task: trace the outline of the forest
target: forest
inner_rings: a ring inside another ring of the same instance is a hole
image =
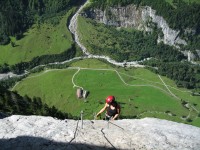
[[[124,28],[118,29],[112,26],[108,26],[103,24],[98,23],[94,20],[82,17],[84,18],[80,18],[81,26],[81,32],[83,37],[83,42],[88,48],[91,53],[102,55],[102,54],[107,55],[115,60],[123,62],[124,60],[129,61],[134,61],[132,60],[138,61],[142,60],[146,58],[153,57],[167,62],[174,61],[180,61],[187,58],[180,52],[172,46],[169,46],[161,42],[161,43],[157,44],[157,38],[160,33],[156,26],[153,32],[145,32],[132,29],[128,30]],[[88,30],[85,26],[89,26]],[[88,32],[92,30],[92,33]]]
[[[24,36],[23,35],[23,34],[29,27],[35,23],[39,23],[43,22],[48,19],[61,15],[73,6],[79,5],[84,1],[82,0],[75,1],[73,0],[61,0],[57,1],[51,0],[1,0],[0,3],[0,45],[4,45],[9,43],[10,41],[9,35],[10,36],[15,36],[17,40]],[[56,21],[51,21],[52,23],[56,23]]]
[[[160,60],[152,59],[142,63],[143,64],[151,67],[148,67],[148,69],[154,72],[167,77],[175,81],[178,87],[183,87],[189,89],[194,89],[200,92],[200,66],[198,65],[193,65],[187,62],[164,62]],[[158,69],[153,69],[152,67],[157,68]]]

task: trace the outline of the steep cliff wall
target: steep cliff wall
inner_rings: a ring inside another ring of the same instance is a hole
[[[96,9],[91,9],[86,11],[86,16],[96,20],[107,25],[113,25],[117,27],[131,27],[135,28],[139,30],[151,31],[152,30],[151,26],[151,22],[155,23],[159,29],[160,28],[161,28],[163,33],[163,37],[160,37],[159,43],[161,41],[162,41],[166,44],[171,45],[178,47],[180,46],[178,45],[187,45],[186,41],[181,39],[179,36],[179,31],[172,30],[164,19],[163,17],[156,15],[156,11],[152,9],[153,8],[147,6],[145,7],[139,7],[139,8],[134,5],[127,5],[129,6],[121,7],[110,7],[103,11],[104,10]]]
[[[186,50],[181,52],[187,57],[189,62],[193,62],[198,59],[200,58],[200,50],[195,50],[197,51],[193,53],[193,52]]]
[[[186,149],[200,150],[200,128],[189,125],[177,123],[169,121],[152,118],[148,118],[137,120],[122,120],[112,121],[109,125],[107,121],[99,120],[83,120],[83,129],[81,125],[81,121],[69,120],[58,120],[50,117],[28,116],[11,116],[11,117],[0,119],[0,149],[7,150],[15,150],[44,149],[42,150],[51,149],[69,149],[67,150],[90,149],[122,149],[126,150],[130,149],[133,150],[144,149],[148,150],[152,149],[173,150],[180,150]]]
[[[104,10],[99,9],[95,8],[91,8],[84,11],[83,15],[84,15],[89,18],[93,19],[101,23],[118,27],[133,28],[143,31],[151,32],[155,26],[156,25],[158,29],[162,29],[159,31],[161,31],[159,35],[158,36],[157,42],[163,42],[168,45],[175,46],[176,48],[180,48],[180,46],[184,46],[188,44],[186,40],[180,38],[179,35],[180,31],[177,31],[170,28],[166,21],[163,17],[156,14],[156,10],[153,10],[151,7],[147,6],[142,6],[138,7],[134,5],[128,5],[121,7],[123,6],[108,7]],[[181,51],[184,55],[188,57],[188,61],[192,61],[199,60],[200,58],[200,50],[196,50],[194,53],[186,49],[185,51]],[[185,29],[185,33],[187,33],[193,35],[195,31],[191,29]]]

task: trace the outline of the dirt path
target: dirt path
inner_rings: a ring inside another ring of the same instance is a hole
[[[98,69],[94,68],[86,68],[74,67],[70,67],[66,69],[74,69],[78,71],[76,72],[75,73],[72,78],[73,87],[77,87],[82,88],[80,85],[76,85],[74,81],[75,76],[81,71],[79,70],[95,70],[99,71],[97,70],[111,71],[116,72],[116,73],[119,77],[120,80],[127,86],[133,86],[131,87],[136,86],[134,87],[139,86],[137,87],[142,86],[146,86],[156,88],[169,95],[173,95],[176,98],[180,99],[171,92],[168,87],[175,88],[173,87],[172,87],[166,84],[165,83],[161,78],[160,76],[160,78],[162,82],[162,83],[157,82],[153,82],[143,78],[136,77],[137,78],[140,80],[151,83],[149,84],[140,84],[136,85],[130,84],[124,81],[123,77],[119,74],[122,74],[126,76],[136,78],[134,77],[136,76],[131,76],[127,74],[123,73],[120,72],[114,69],[106,69],[102,68]],[[64,69],[52,69],[50,70],[45,70],[43,73],[33,76],[28,77],[25,79],[37,77],[42,75],[51,71],[62,70]],[[161,85],[164,85],[167,89],[168,91],[165,90],[160,87],[153,84],[153,83]],[[20,83],[20,81],[15,84],[15,86],[11,89],[14,90],[16,86]],[[186,92],[184,91],[178,90],[180,91],[178,92]]]
[[[178,97],[173,93],[171,91],[168,87],[163,80],[159,74],[158,76],[162,82],[163,84],[167,89],[172,96],[179,100],[180,100],[182,99]]]

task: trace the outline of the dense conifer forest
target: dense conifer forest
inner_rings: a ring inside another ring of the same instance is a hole
[[[11,41],[10,40],[9,36],[11,35],[16,37],[16,39],[20,39],[23,35],[23,32],[29,28],[33,23],[37,23],[44,22],[44,20],[53,18],[54,17],[60,15],[65,12],[71,7],[76,5],[80,5],[81,2],[82,4],[82,0],[77,1],[71,0],[61,0],[57,1],[51,0],[1,0],[0,3],[0,44],[3,45],[7,44]],[[50,19],[51,23],[55,24],[58,22],[55,20],[51,20]]]
[[[167,76],[169,78],[175,81],[178,87],[183,87],[189,89],[200,89],[200,66],[191,64],[186,62],[165,62],[158,60],[153,59],[142,63],[145,65],[154,67],[158,69],[156,69],[148,68],[152,71],[161,75]]]

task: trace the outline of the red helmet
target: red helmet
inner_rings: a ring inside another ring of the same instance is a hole
[[[110,104],[111,103],[114,101],[115,101],[115,97],[113,96],[108,96],[106,99],[106,103]]]

